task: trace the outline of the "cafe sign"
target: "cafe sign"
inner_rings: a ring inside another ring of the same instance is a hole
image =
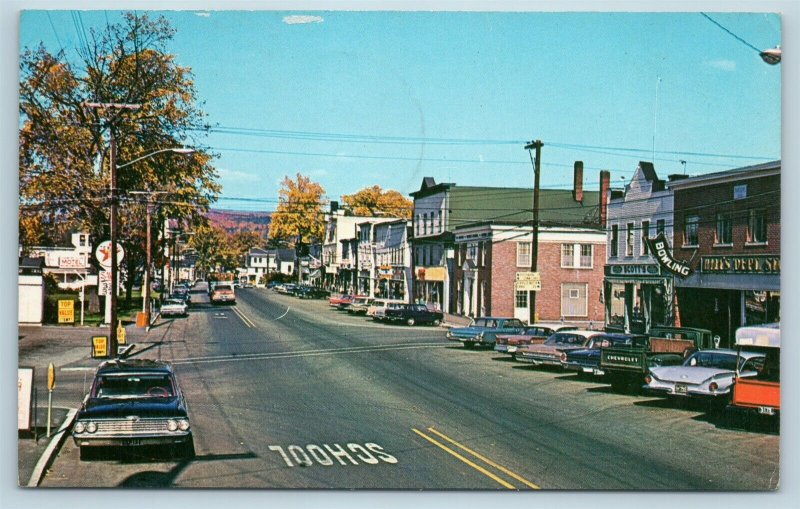
[[[713,274],[751,274],[755,275],[759,274],[763,275],[772,274],[776,275],[780,274],[780,255],[713,255],[713,256],[701,256],[701,272]]]
[[[675,260],[672,256],[671,249],[663,232],[658,234],[655,238],[646,238],[645,240],[652,255],[663,269],[672,274],[678,275],[682,278],[689,276],[693,271],[689,263],[685,261]]]

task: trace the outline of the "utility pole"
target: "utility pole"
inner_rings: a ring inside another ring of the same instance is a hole
[[[118,285],[117,246],[118,227],[117,220],[118,193],[117,186],[116,151],[115,123],[117,116],[106,124],[109,128],[110,144],[109,156],[110,168],[110,198],[111,202],[110,219],[111,265],[111,276],[110,305],[109,357],[118,357],[117,329],[117,289]],[[92,109],[129,110],[137,110],[142,106],[138,104],[110,103],[101,103],[85,102],[84,107]]]
[[[151,218],[155,202],[152,198],[158,194],[166,194],[166,191],[132,191],[128,194],[142,194],[147,196],[146,201],[146,266],[144,276],[144,285],[143,310],[146,320],[146,331],[149,331],[151,323],[151,301],[152,265],[152,249]]]
[[[524,148],[529,151],[534,172],[533,218],[533,231],[531,251],[531,272],[537,272],[538,262],[538,245],[539,223],[539,199],[540,177],[540,171],[541,149],[543,145],[539,139],[528,143]],[[536,314],[536,291],[529,291],[529,323],[534,325]],[[535,156],[530,152],[533,148],[535,151]]]

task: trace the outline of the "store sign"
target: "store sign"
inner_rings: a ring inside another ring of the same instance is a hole
[[[58,300],[58,323],[74,323],[74,300]]]
[[[654,238],[645,238],[651,254],[655,257],[661,267],[668,272],[684,278],[690,275],[693,271],[688,262],[675,260],[672,256],[671,250],[663,232]]]
[[[109,295],[111,292],[111,271],[100,271],[98,275],[98,295],[100,296]]]
[[[617,265],[606,265],[605,270],[606,275],[611,276],[633,276],[637,275],[642,276],[660,276],[661,273],[659,265],[647,264],[621,264]]]
[[[91,358],[104,358],[108,356],[108,336],[94,336],[91,338],[92,352]]]
[[[111,268],[111,241],[103,241],[97,248],[96,253],[96,257],[101,266],[107,269]],[[117,257],[117,264],[119,265],[124,257],[125,252],[121,244],[117,243],[116,245]]]
[[[516,272],[515,281],[514,285],[515,291],[541,291],[541,280],[540,273],[536,272]]]
[[[58,262],[59,268],[66,269],[86,269],[85,257],[79,256],[60,256]]]
[[[720,274],[772,274],[776,275],[780,274],[780,255],[714,255],[714,256],[701,256],[701,272],[705,273]]]

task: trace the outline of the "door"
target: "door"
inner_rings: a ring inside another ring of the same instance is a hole
[[[525,323],[528,323],[530,314],[528,292],[526,291],[514,291],[514,317]]]

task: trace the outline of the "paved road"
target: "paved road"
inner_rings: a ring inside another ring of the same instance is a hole
[[[152,342],[138,345],[142,356],[172,360],[189,402],[197,456],[193,461],[177,461],[151,454],[121,457],[111,454],[86,462],[79,461],[77,447],[68,439],[41,486],[138,486],[302,488],[481,489],[678,489],[747,490],[776,488],[779,478],[779,436],[720,428],[699,410],[674,408],[655,398],[614,394],[604,384],[560,372],[520,365],[488,350],[467,350],[446,341],[442,328],[386,326],[331,310],[324,301],[303,301],[260,289],[241,289],[236,306],[211,307],[200,292],[192,296],[196,303],[188,318],[171,320],[151,332]],[[63,398],[81,399],[86,360],[76,360],[63,372]]]

